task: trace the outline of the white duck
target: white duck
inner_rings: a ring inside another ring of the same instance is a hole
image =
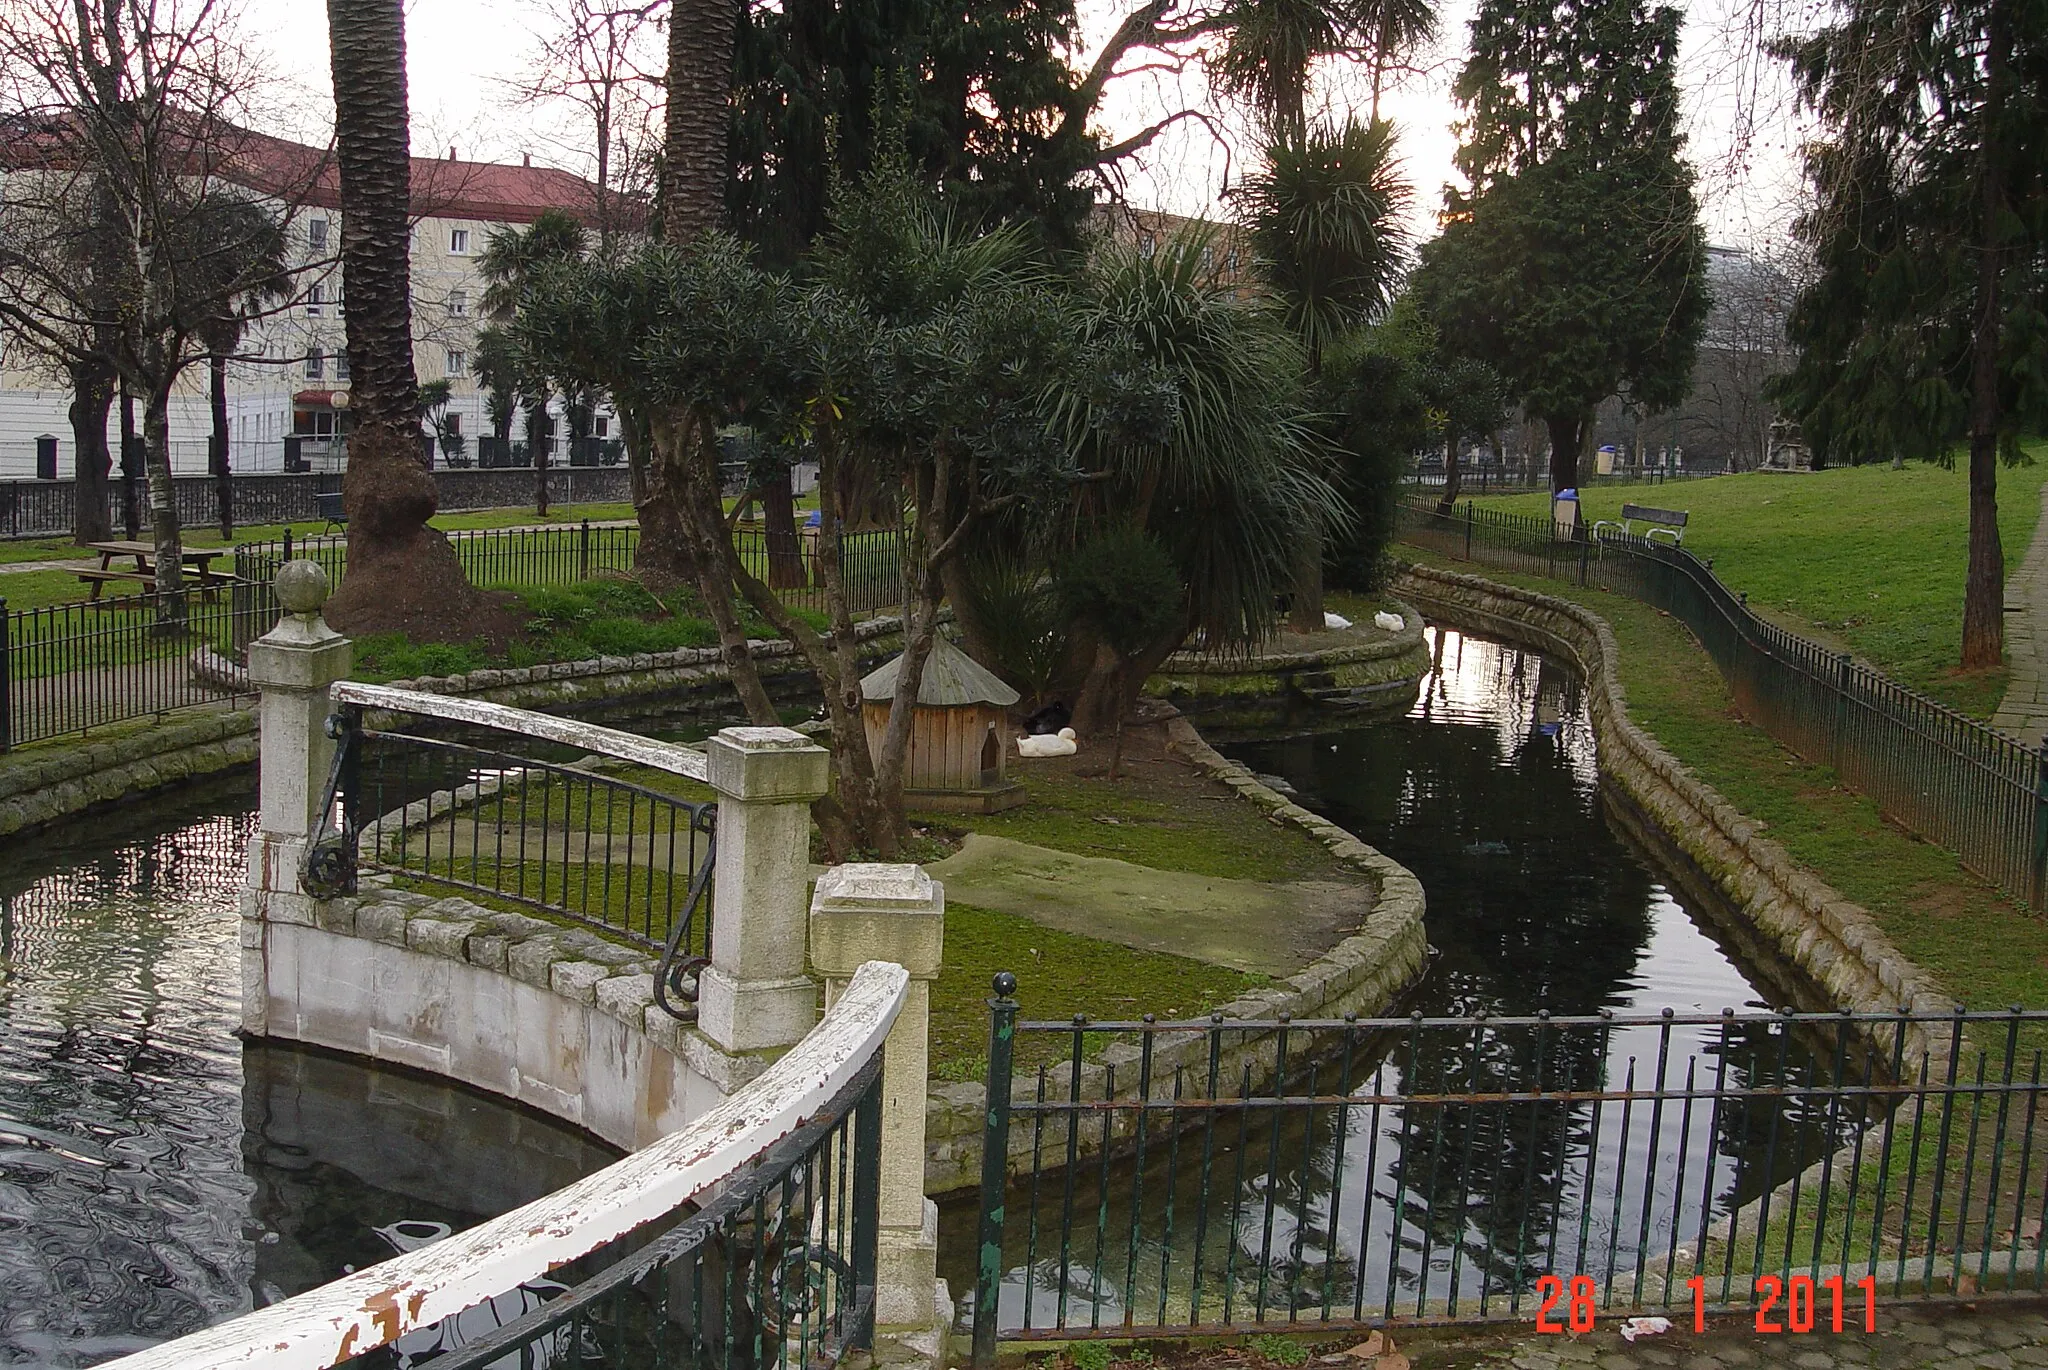
[[[1375,626],[1385,631],[1393,632],[1401,630],[1404,626],[1404,619],[1399,615],[1382,610],[1375,613],[1374,620]]]
[[[1070,727],[1062,727],[1057,734],[1045,735],[1025,735],[1017,737],[1017,749],[1020,757],[1041,758],[1068,756],[1074,755],[1078,750],[1075,731]]]

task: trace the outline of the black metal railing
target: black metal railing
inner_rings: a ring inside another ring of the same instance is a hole
[[[233,668],[240,647],[275,624],[276,607],[259,605],[237,585],[187,589],[182,618],[168,614],[169,596],[157,593],[124,594],[97,601],[10,610],[0,597],[0,753],[11,747],[249,694],[245,679]]]
[[[1861,664],[1761,619],[1697,557],[1681,548],[1605,530],[1597,537],[1562,538],[1549,521],[1464,505],[1448,515],[1412,502],[1400,508],[1398,535],[1402,540],[1461,560],[1620,592],[1669,613],[1691,630],[1721,672],[1742,715],[1809,760],[1827,765],[1901,825],[1957,854],[1968,868],[2036,909],[2048,908],[2048,748],[2032,749]]]
[[[1535,1320],[1588,1331],[1592,1314],[1644,1309],[1683,1319],[1775,1301],[1803,1332],[1837,1306],[1861,1328],[1868,1301],[2042,1291],[2048,1256],[2048,1118],[2041,1117],[2044,1012],[1956,1015],[1745,1014],[1441,1019],[1153,1022],[1020,1022],[1010,980],[992,1001],[990,1094],[973,1319],[977,1364],[989,1364],[1000,1341],[1442,1321]],[[1016,1088],[1011,1062],[1034,1054],[1058,1059]]]
[[[365,727],[363,709],[344,704],[329,719],[336,747],[327,802],[328,826],[309,850],[304,883],[313,894],[353,894],[359,873],[372,870],[422,885],[455,889],[582,926],[658,956],[656,999],[677,1017],[689,1017],[697,974],[710,958],[716,806],[575,765],[434,736]]]
[[[485,1367],[569,1365],[637,1370],[732,1370],[830,1366],[871,1343],[874,1324],[880,1145],[881,1059],[879,1052],[830,1102],[687,1217],[625,1256],[601,1252],[544,1283],[538,1282],[400,1340],[397,1348],[448,1370],[481,1370]],[[389,1352],[376,1352],[344,1365],[387,1365]]]
[[[569,584],[599,575],[630,572],[635,565],[641,533],[637,526],[583,523],[579,525],[537,528],[451,530],[447,534],[471,583],[488,588],[526,588]],[[794,534],[771,534],[759,526],[741,525],[729,533],[741,566],[770,586],[788,605],[822,613],[828,608],[819,566],[816,530],[800,529]],[[843,533],[840,554],[842,581],[852,612],[866,616],[900,604],[903,530],[892,527]],[[238,546],[234,573],[260,600],[284,562],[296,558],[318,561],[337,585],[346,567],[346,538],[339,534],[323,534]]]

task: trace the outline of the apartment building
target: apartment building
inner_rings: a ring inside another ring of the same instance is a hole
[[[230,461],[241,472],[284,471],[289,457],[314,470],[337,466],[341,453],[331,442],[348,400],[345,304],[339,260],[341,221],[338,181],[329,149],[243,132],[234,160],[234,179],[289,210],[288,239],[296,273],[296,294],[253,323],[228,371]],[[596,185],[554,168],[462,160],[452,147],[444,158],[413,158],[412,311],[416,371],[422,382],[447,379],[452,396],[442,415],[444,430],[461,437],[460,451],[436,461],[475,462],[478,436],[490,433],[484,395],[473,372],[484,285],[478,263],[492,232],[528,226],[545,210],[559,207],[591,223],[602,207]],[[35,476],[37,438],[55,437],[59,475],[73,471],[68,392],[62,379],[12,351],[0,355],[0,480]],[[180,474],[205,472],[211,427],[205,366],[189,369],[170,409],[173,466]],[[110,450],[118,452],[118,407],[110,419]],[[600,414],[600,437],[611,426],[610,414]]]

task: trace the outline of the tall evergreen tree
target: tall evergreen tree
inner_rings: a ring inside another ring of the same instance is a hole
[[[1849,462],[1914,457],[1948,462],[1958,441],[1968,440],[1970,510],[1961,656],[1964,669],[1996,667],[2003,660],[2003,553],[1997,525],[1996,476],[1999,457],[2017,458],[2019,433],[2048,421],[2048,379],[2041,368],[2048,326],[2048,8],[2037,0],[1945,0],[1907,5],[1894,0],[1845,0],[1833,25],[1786,48],[1804,97],[1822,118],[1829,136],[1807,151],[1815,204],[1798,226],[1822,270],[1794,305],[1788,324],[1800,360],[1776,390],[1819,456]]]
[[[1483,0],[1472,26],[1473,51],[1454,89],[1468,116],[1457,161],[1470,189],[1449,195],[1449,226],[1422,251],[1416,294],[1449,349],[1493,366],[1517,401],[1549,429],[1553,490],[1577,485],[1579,460],[1598,403],[1617,393],[1647,410],[1669,407],[1684,397],[1708,305],[1705,244],[1676,118],[1679,11],[1634,0],[1579,0],[1555,6],[1525,0]]]

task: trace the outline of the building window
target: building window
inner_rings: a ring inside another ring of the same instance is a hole
[[[1155,254],[1156,241],[1152,234],[1146,233],[1140,239],[1140,252],[1142,257],[1149,259]]]
[[[595,436],[601,439],[608,438],[609,434],[609,418],[605,416],[598,416],[595,420]]]
[[[323,218],[310,219],[307,225],[307,238],[309,250],[324,251],[328,246],[329,221]]]
[[[339,382],[347,382],[350,378],[350,373],[348,360],[345,350],[336,352],[333,357],[334,367],[334,379]]]
[[[446,434],[453,436],[462,436],[462,415],[458,413],[446,413],[443,419],[443,427]]]
[[[308,349],[304,363],[304,374],[307,379],[325,379],[325,355],[319,347]]]
[[[447,309],[449,314],[456,317],[467,316],[467,301],[466,290],[457,289],[450,292],[447,303]]]
[[[1239,270],[1239,257],[1236,249],[1232,248],[1226,253],[1225,262],[1225,271],[1233,274]]]
[[[445,376],[449,378],[458,378],[466,375],[466,355],[463,351],[451,350],[446,353],[446,363]]]
[[[449,253],[456,255],[465,255],[469,253],[470,231],[465,228],[450,229],[449,238]]]
[[[306,297],[305,308],[308,315],[317,316],[322,314],[325,301],[324,285],[316,282],[309,287]]]

